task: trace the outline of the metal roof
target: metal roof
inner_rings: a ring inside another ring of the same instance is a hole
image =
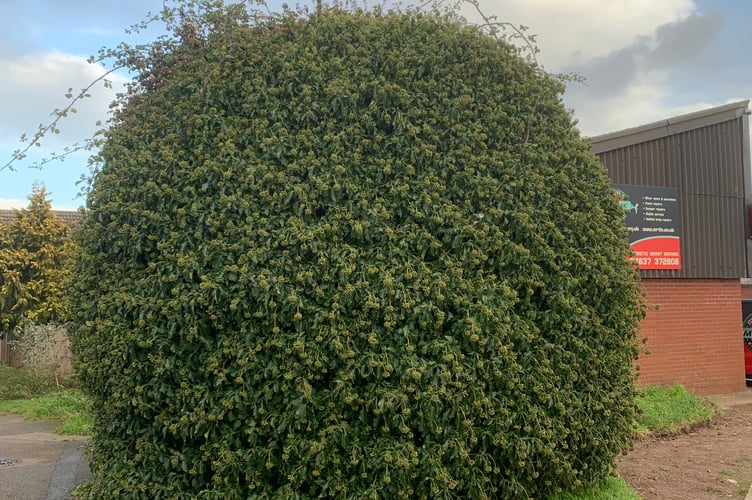
[[[744,100],[700,111],[682,115],[632,128],[596,136],[590,138],[593,152],[597,154],[607,151],[642,143],[696,129],[728,121],[749,113],[748,108],[749,100]]]

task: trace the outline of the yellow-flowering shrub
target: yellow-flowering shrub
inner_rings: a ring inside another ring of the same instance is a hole
[[[96,405],[92,463],[97,480],[88,490],[93,497],[194,498],[524,498],[573,487],[608,474],[615,455],[626,446],[634,416],[633,383],[634,331],[642,311],[620,211],[601,167],[560,102],[561,84],[521,58],[517,50],[477,29],[440,16],[415,13],[363,13],[324,8],[306,16],[291,14],[239,20],[220,16],[203,25],[185,25],[178,46],[151,53],[138,84],[109,131],[88,202],[90,214],[82,229],[74,300],[77,313],[74,340],[82,378]]]

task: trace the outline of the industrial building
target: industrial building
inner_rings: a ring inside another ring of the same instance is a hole
[[[625,222],[630,232],[630,241],[647,296],[648,310],[639,333],[646,341],[638,362],[641,384],[680,384],[703,394],[737,392],[745,389],[745,355],[752,360],[752,351],[744,342],[742,324],[742,298],[752,298],[750,211],[751,201],[748,101],[742,101],[617,132],[591,138],[592,150],[605,166],[627,212]]]

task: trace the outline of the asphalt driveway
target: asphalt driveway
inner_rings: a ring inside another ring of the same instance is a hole
[[[72,498],[67,494],[76,484],[87,481],[91,476],[84,454],[85,437],[63,436],[52,433],[53,425],[46,422],[28,421],[17,415],[0,415],[0,500],[58,500]]]

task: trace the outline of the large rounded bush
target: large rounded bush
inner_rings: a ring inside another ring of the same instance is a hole
[[[162,497],[521,498],[569,488],[605,475],[628,438],[633,415],[634,333],[641,309],[620,211],[604,172],[559,100],[562,85],[522,59],[515,49],[475,29],[433,15],[351,13],[325,10],[309,17],[281,16],[249,25],[216,24],[207,32],[186,30],[183,45],[148,68],[108,134],[98,174],[88,200],[89,216],[79,234],[81,249],[74,300],[79,371],[96,407],[91,495]]]

